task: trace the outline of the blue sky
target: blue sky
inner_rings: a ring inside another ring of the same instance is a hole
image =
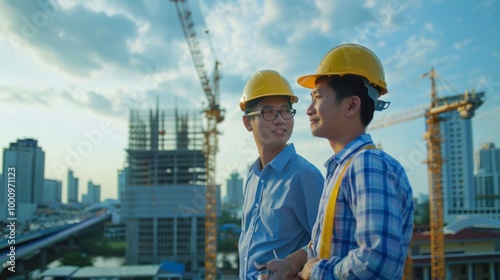
[[[272,1],[188,0],[198,32],[198,38],[206,60],[207,71],[211,71],[214,60],[208,44],[209,39],[221,63],[221,105],[226,111],[226,119],[220,126],[220,151],[217,157],[217,182],[223,184],[233,169],[244,174],[247,167],[257,156],[251,134],[243,128],[238,103],[246,80],[259,69],[276,69],[289,80],[299,98],[294,133],[291,140],[299,152],[324,171],[322,164],[332,153],[327,141],[311,136],[305,111],[309,103],[309,92],[296,84],[296,77],[314,72],[323,55],[336,45],[350,42],[359,43],[373,50],[384,64],[389,92],[383,99],[393,102],[388,110],[376,114],[374,123],[389,116],[424,109],[430,103],[430,79],[420,77],[434,67],[439,75],[438,96],[458,95],[466,90],[486,91],[486,101],[477,111],[473,120],[474,150],[487,141],[500,146],[500,18],[500,3],[496,0],[474,1],[380,1],[278,0]],[[128,133],[128,107],[149,109],[158,97],[162,108],[171,110],[174,100],[180,108],[200,110],[205,99],[173,3],[159,0],[129,1],[0,1],[0,59],[2,66],[0,70],[0,145],[4,148],[21,138],[36,138],[46,154],[45,178],[61,180],[65,189],[67,168],[71,168],[80,180],[80,193],[85,193],[88,179],[102,186],[102,198],[116,198],[117,171],[125,165]],[[422,162],[426,154],[425,143],[422,137],[425,129],[423,117],[370,132],[375,142],[405,165],[415,194],[428,192],[426,165]],[[87,144],[84,154],[76,151]]]

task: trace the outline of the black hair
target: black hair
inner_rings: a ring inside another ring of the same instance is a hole
[[[263,96],[265,97],[261,97],[248,101],[245,107],[244,113],[247,114],[253,111],[254,111],[258,104],[261,100],[267,97],[275,97],[273,96]],[[281,96],[277,95],[277,97],[282,97],[286,99],[287,99],[288,102],[291,109],[292,107],[293,109],[291,99],[289,96]]]
[[[367,127],[371,121],[372,121],[375,109],[375,102],[369,97],[367,88],[365,87],[363,79],[362,77],[351,75],[347,75],[343,76],[336,76],[328,77],[328,86],[334,90],[336,94],[336,101],[340,101],[348,97],[355,96],[359,97],[361,101],[360,112],[360,117],[363,125]]]

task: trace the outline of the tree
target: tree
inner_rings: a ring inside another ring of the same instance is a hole
[[[430,224],[429,207],[429,201],[426,201],[426,202],[416,205],[415,210],[414,216],[415,218],[415,222],[414,220],[415,225],[428,225]]]
[[[93,264],[90,258],[86,254],[78,252],[71,252],[64,255],[61,261],[62,265],[67,265],[83,267],[84,266],[92,266]]]

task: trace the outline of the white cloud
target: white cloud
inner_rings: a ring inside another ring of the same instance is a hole
[[[434,24],[430,23],[425,23],[424,26],[424,30],[428,31],[429,33],[433,33],[435,32],[435,28]]]
[[[395,63],[397,68],[401,69],[408,66],[410,64],[418,64],[426,61],[428,58],[427,56],[436,48],[438,44],[435,40],[427,38],[421,35],[408,38],[403,46],[396,48],[396,53],[387,60],[390,63]]]
[[[219,57],[224,57],[223,67],[226,75],[232,75],[246,79],[258,69],[267,68],[274,68],[288,76],[298,76],[294,73],[305,67],[314,69],[324,53],[336,45],[346,41],[385,46],[383,39],[405,22],[404,15],[408,10],[406,4],[391,5],[381,1],[368,1],[363,7],[354,2],[344,1],[314,0],[314,2],[308,1],[265,1],[263,6],[257,1],[224,1],[205,11],[205,21],[212,36],[212,41]],[[349,16],[345,16],[345,11],[349,11]]]
[[[161,6],[156,10],[151,9],[149,2],[128,1],[124,2],[112,2],[88,1],[72,5],[68,5],[65,1],[61,6],[55,1],[39,2],[1,2],[0,7],[3,13],[3,20],[0,26],[1,30],[10,36],[17,48],[21,47],[54,71],[64,75],[70,75],[76,78],[90,78],[97,73],[110,66],[115,67],[122,71],[141,72],[145,65],[157,64],[166,65],[171,65],[170,57],[166,54],[177,56],[179,50],[171,43],[183,38],[173,3],[167,2],[158,2]],[[158,9],[165,12],[158,14]]]
[[[485,0],[483,1],[479,3],[478,2],[478,7],[480,8],[484,8],[486,9],[491,7],[495,2],[495,0]]]
[[[460,50],[464,48],[465,46],[469,45],[472,41],[473,40],[469,38],[464,40],[463,41],[454,43],[453,45],[455,49]]]
[[[35,90],[30,90],[24,87],[16,86],[0,86],[0,92],[2,92],[2,95],[0,95],[0,102],[5,104],[18,105],[41,105],[45,107],[49,107],[52,102],[53,96],[53,92],[51,89],[47,89],[39,88]]]

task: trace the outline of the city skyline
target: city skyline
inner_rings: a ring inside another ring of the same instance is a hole
[[[485,101],[472,120],[473,149],[478,150],[483,143],[491,142],[500,147],[500,116],[497,112],[500,105],[500,77],[498,73],[500,58],[500,38],[492,35],[500,33],[500,20],[495,16],[500,10],[499,1],[466,2],[444,1],[368,1],[352,3],[332,3],[315,1],[201,1],[188,1],[206,60],[206,70],[211,74],[213,59],[204,29],[208,29],[211,44],[221,63],[221,107],[226,110],[226,119],[220,124],[219,151],[217,158],[217,183],[223,185],[234,169],[244,177],[247,167],[257,156],[252,137],[243,127],[238,103],[246,80],[256,71],[265,68],[277,70],[287,78],[299,98],[294,132],[290,142],[294,143],[298,152],[324,172],[323,164],[332,153],[327,141],[311,136],[305,111],[309,103],[308,91],[298,86],[295,81],[298,76],[313,72],[324,54],[333,47],[341,43],[356,42],[371,48],[384,64],[389,92],[383,99],[391,102],[389,109],[375,116],[374,122],[388,116],[429,106],[430,100],[430,81],[419,77],[434,67],[439,75],[438,95],[445,96],[460,94],[467,90],[485,91]],[[118,172],[124,168],[128,143],[128,109],[152,109],[158,97],[160,109],[201,110],[206,102],[173,4],[169,1],[80,2],[47,0],[32,2],[0,2],[0,13],[5,19],[0,25],[0,56],[5,65],[0,76],[2,129],[0,144],[4,148],[18,139],[34,138],[45,152],[45,178],[63,181],[63,202],[67,197],[67,170],[71,169],[82,182],[91,181],[101,186],[101,199],[117,198]],[[370,132],[374,141],[406,167],[415,195],[428,192],[425,139],[424,117]],[[344,16],[347,9],[350,17]]]

